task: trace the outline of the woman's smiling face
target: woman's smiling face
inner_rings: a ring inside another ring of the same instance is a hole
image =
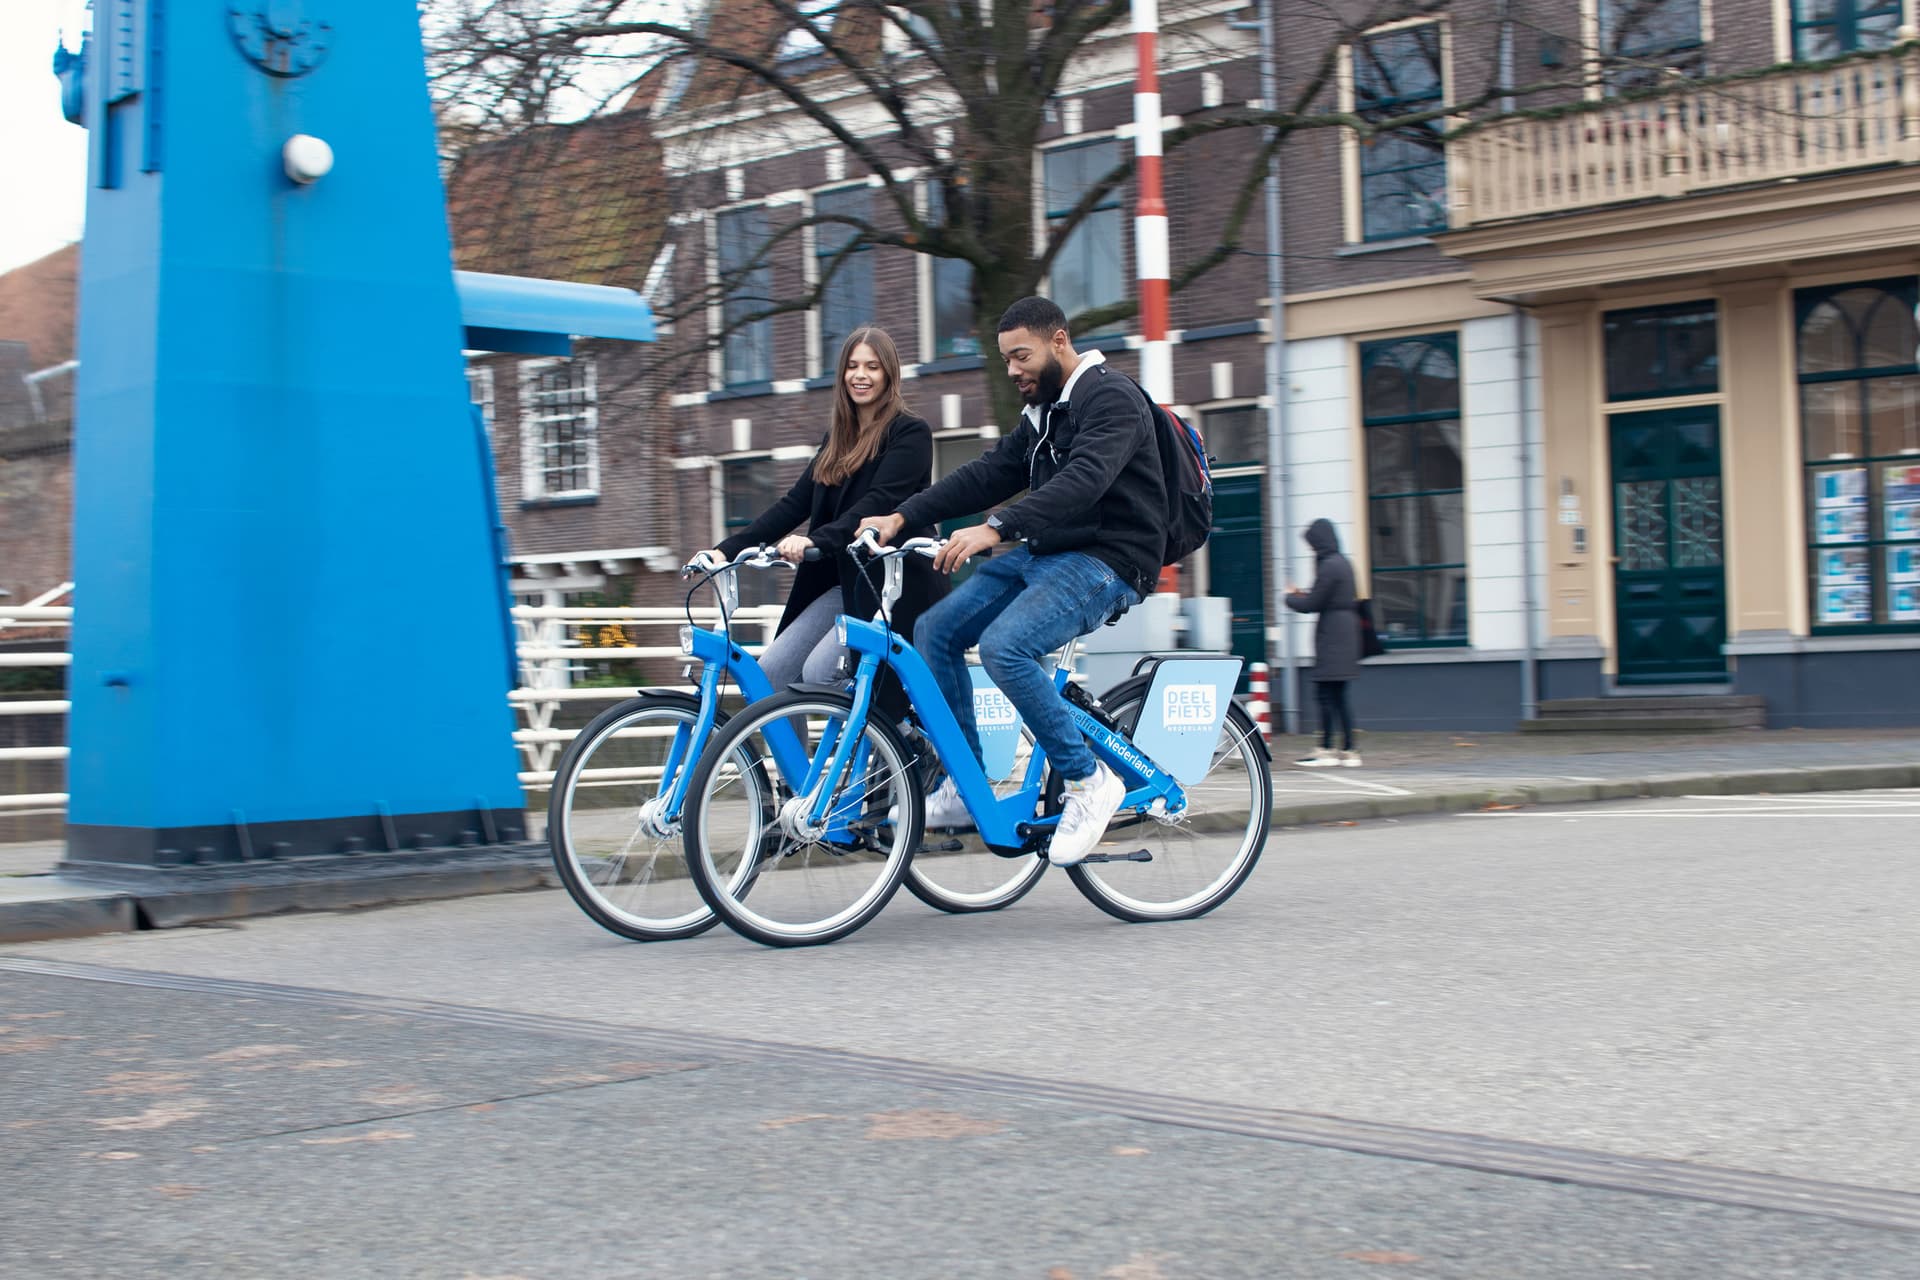
[[[870,345],[861,342],[850,354],[843,375],[843,381],[855,406],[863,409],[878,403],[887,390],[887,379],[881,360]]]

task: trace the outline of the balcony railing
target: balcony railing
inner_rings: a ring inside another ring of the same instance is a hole
[[[1449,146],[1454,228],[1889,164],[1920,162],[1920,45],[1908,44],[1886,54],[1692,86],[1659,96],[1598,103],[1549,118],[1509,117],[1460,134]]]

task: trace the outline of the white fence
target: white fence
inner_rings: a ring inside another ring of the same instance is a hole
[[[521,686],[507,694],[520,723],[512,735],[522,757],[521,784],[533,791],[551,784],[554,763],[577,731],[553,725],[562,708],[572,703],[616,701],[632,694],[632,685],[586,686],[578,684],[584,664],[634,660],[686,662],[678,646],[678,629],[689,620],[684,608],[554,608],[521,606],[513,609]],[[72,607],[0,607],[0,641],[24,628],[65,630],[71,627]],[[780,605],[741,608],[732,620],[736,634],[751,641],[745,647],[756,653],[771,635],[780,614]],[[69,800],[65,792],[0,794],[0,812],[20,816],[60,812]],[[16,701],[0,699],[0,716],[63,715],[71,709],[67,699],[42,698]],[[57,668],[71,665],[69,652],[0,652],[0,668]],[[66,760],[69,748],[62,746],[0,747],[0,762]],[[659,643],[580,644],[580,631],[591,628],[603,640],[611,630],[623,640],[642,638]],[[694,624],[715,629],[721,624],[717,608],[693,610]]]

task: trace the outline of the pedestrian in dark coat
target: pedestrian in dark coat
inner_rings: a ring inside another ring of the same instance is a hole
[[[1350,562],[1341,552],[1334,524],[1324,518],[1315,520],[1303,534],[1316,558],[1316,574],[1311,588],[1305,591],[1289,585],[1284,604],[1296,612],[1316,614],[1314,679],[1322,732],[1318,750],[1296,763],[1305,767],[1360,766],[1362,760],[1354,745],[1354,728],[1348,693],[1350,683],[1358,676],[1361,657],[1361,640],[1354,572]],[[1336,753],[1332,743],[1337,721],[1343,734],[1342,749]]]

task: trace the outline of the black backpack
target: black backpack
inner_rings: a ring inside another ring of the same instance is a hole
[[[1204,545],[1210,536],[1213,516],[1213,489],[1209,459],[1199,430],[1155,401],[1134,378],[1127,376],[1149,406],[1168,499],[1168,514],[1162,567],[1176,565]]]

